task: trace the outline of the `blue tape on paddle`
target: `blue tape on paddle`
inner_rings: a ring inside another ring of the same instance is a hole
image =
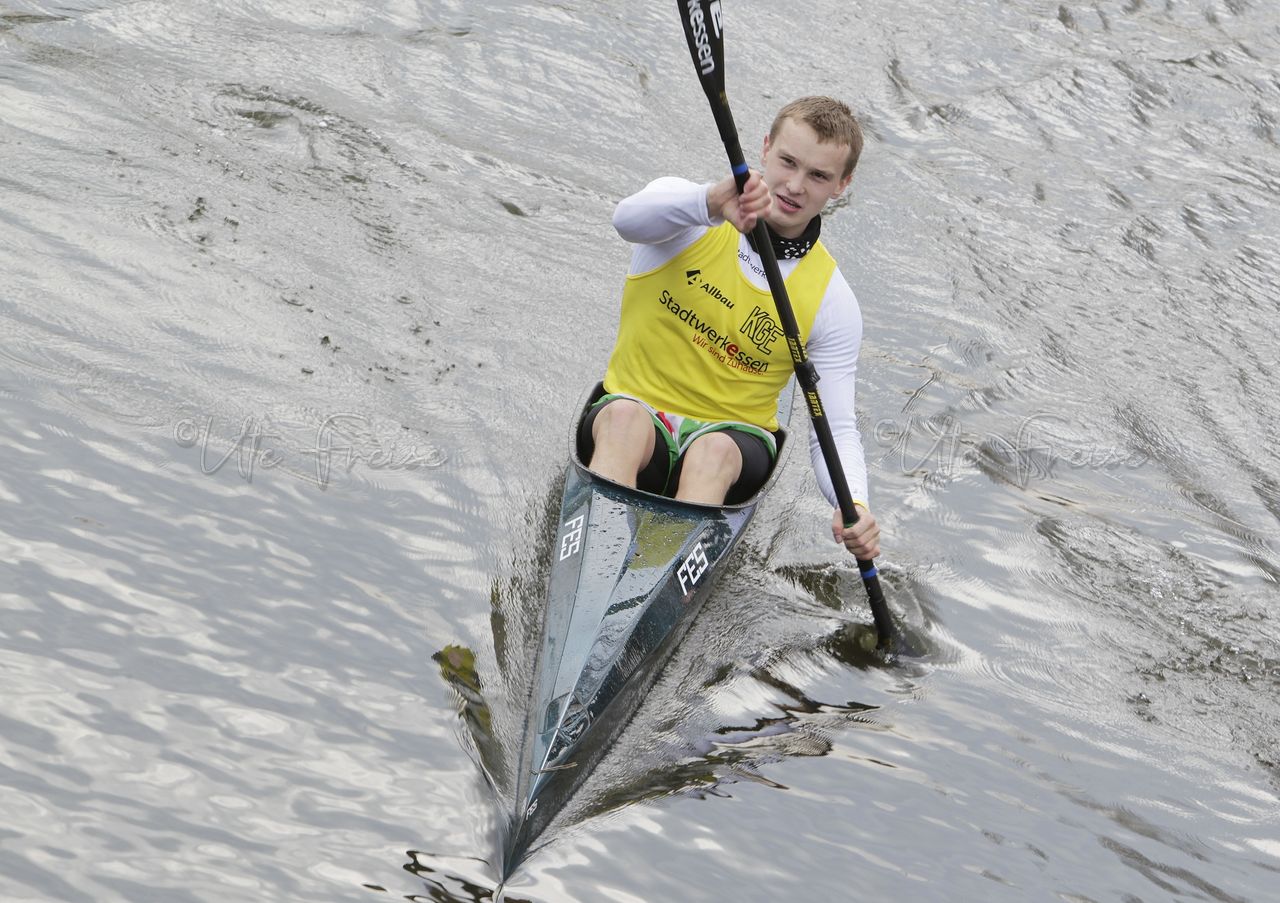
[[[749,168],[747,164],[745,163],[733,167],[732,171],[736,175],[748,172]]]
[[[878,575],[878,571],[876,567],[873,566],[866,571],[861,571],[861,575],[864,580],[869,579]]]

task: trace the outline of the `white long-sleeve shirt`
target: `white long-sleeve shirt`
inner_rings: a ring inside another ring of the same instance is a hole
[[[820,375],[819,394],[839,452],[841,464],[854,500],[865,505],[868,500],[867,472],[861,438],[856,422],[855,393],[857,360],[862,334],[862,317],[854,293],[837,266],[822,299],[806,345],[808,356]],[[634,245],[629,272],[636,275],[660,268],[724,220],[710,218],[707,207],[708,185],[699,185],[680,178],[666,177],[653,181],[642,190],[618,203],[612,222],[621,237]],[[769,290],[761,259],[744,236],[740,236],[739,261],[743,273],[755,286]],[[810,454],[820,490],[834,508],[838,504],[816,435],[810,430]],[[786,258],[777,262],[785,280],[800,260]]]

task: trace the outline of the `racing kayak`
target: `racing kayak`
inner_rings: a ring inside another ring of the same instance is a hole
[[[760,491],[743,504],[718,506],[683,502],[617,484],[587,470],[577,444],[577,423],[604,390],[598,384],[588,396],[571,431],[570,458],[554,544],[541,639],[517,764],[514,809],[505,826],[503,877],[508,878],[550,822],[580,787],[625,726],[696,615],[777,474],[777,465]],[[779,424],[786,425],[793,395],[794,379],[780,395]],[[785,446],[785,430],[779,435],[778,462]]]

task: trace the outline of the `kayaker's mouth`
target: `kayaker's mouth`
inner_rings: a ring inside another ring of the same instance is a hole
[[[780,207],[784,213],[797,213],[801,208],[800,204],[784,195],[778,194],[774,196],[778,202]]]

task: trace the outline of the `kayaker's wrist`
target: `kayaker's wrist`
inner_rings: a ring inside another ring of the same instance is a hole
[[[737,196],[737,186],[732,176],[718,182],[709,184],[707,190],[706,206],[709,219],[714,222],[725,220],[725,206]]]

